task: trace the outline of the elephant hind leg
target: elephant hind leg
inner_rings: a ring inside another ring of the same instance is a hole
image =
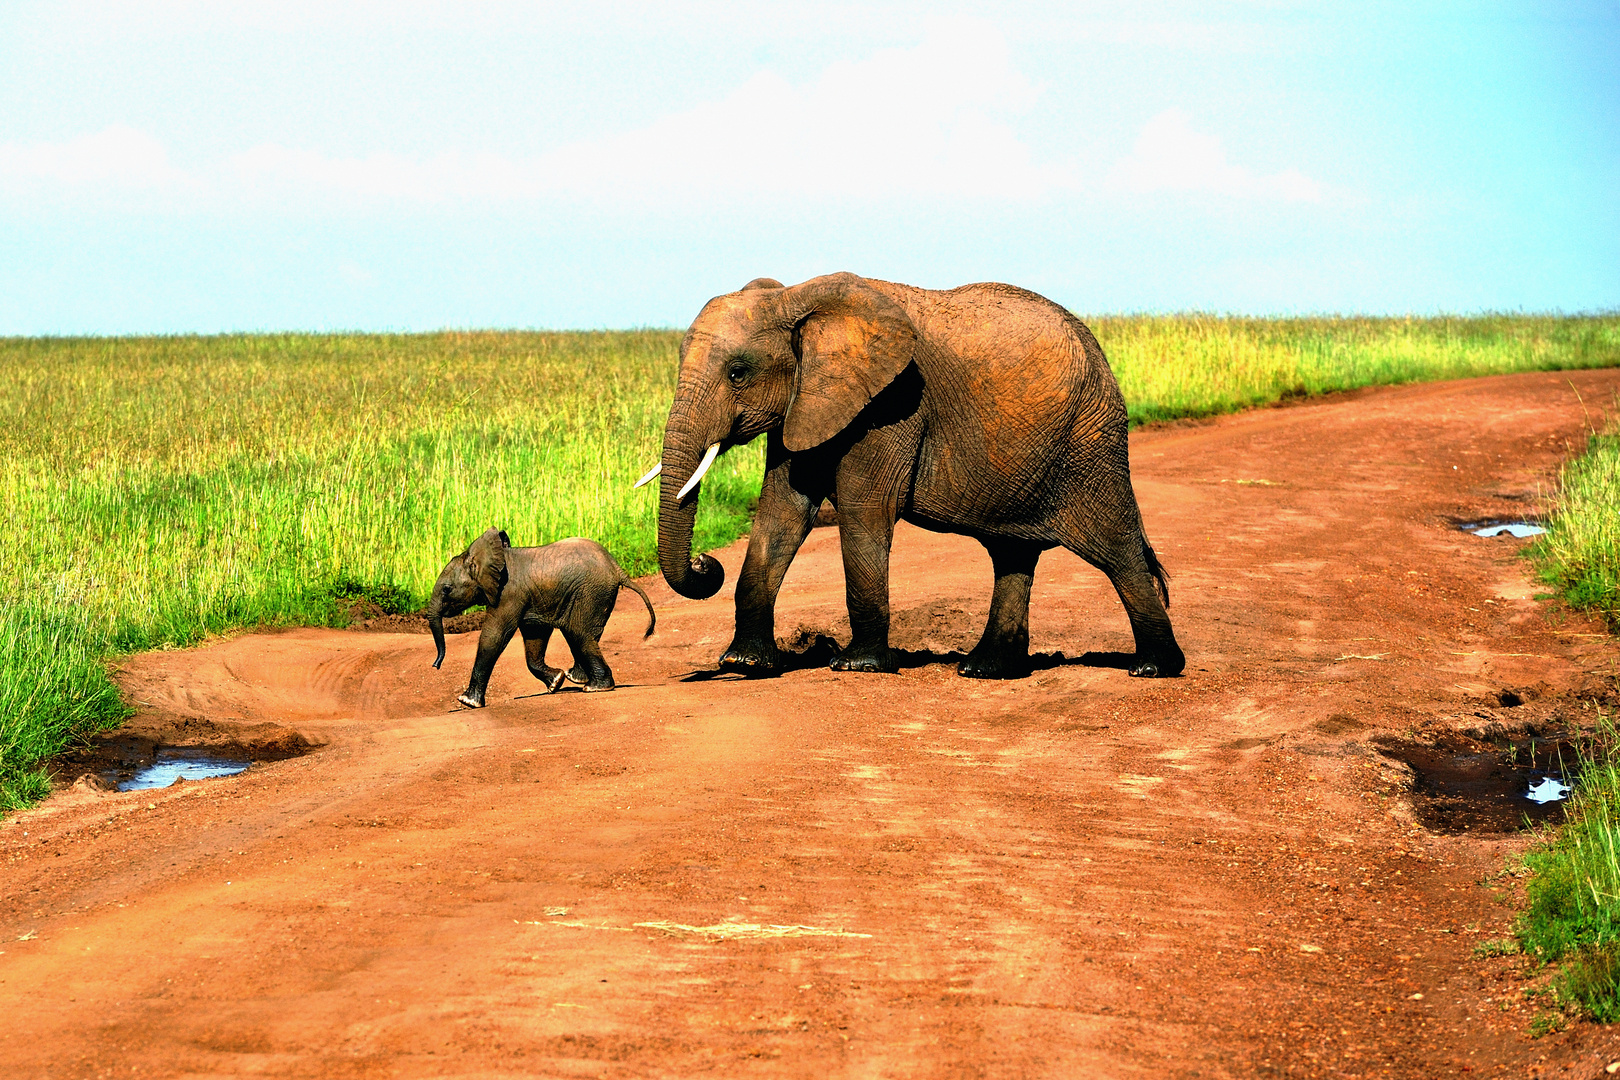
[[[1108,575],[1127,612],[1135,641],[1136,658],[1128,673],[1138,677],[1167,677],[1179,675],[1185,667],[1185,656],[1176,641],[1165,603],[1168,599],[1167,577],[1150,545],[1138,530],[1109,549],[1100,561],[1082,550],[1077,553],[1090,560]]]
[[[1185,666],[1185,656],[1177,643],[1168,614],[1168,577],[1144,534],[1140,514],[1127,469],[1122,461],[1090,471],[1068,494],[1067,507],[1055,524],[1054,539],[1107,575],[1124,605],[1133,633],[1136,655],[1129,674],[1140,677],[1180,675]]]
[[[1028,541],[1006,539],[984,540],[993,562],[995,582],[987,623],[980,641],[958,666],[958,675],[971,678],[1019,678],[1030,672],[1028,621],[1028,609],[1033,576],[1042,548]]]
[[[614,677],[601,652],[597,638],[576,633],[565,629],[562,632],[575,660],[574,666],[568,673],[568,678],[577,684],[582,684],[587,692],[613,690],[615,685]]]

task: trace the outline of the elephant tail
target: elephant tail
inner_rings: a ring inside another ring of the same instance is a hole
[[[1170,605],[1170,598],[1168,584],[1169,575],[1162,565],[1153,549],[1144,537],[1142,543],[1143,555],[1150,573],[1154,579],[1163,605],[1167,610]]]
[[[619,585],[630,589],[640,596],[647,609],[649,616],[649,622],[644,634],[644,638],[649,637],[653,634],[656,626],[656,615],[649,596],[643,588],[627,577],[621,576]]]

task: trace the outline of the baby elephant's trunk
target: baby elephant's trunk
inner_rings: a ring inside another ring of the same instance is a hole
[[[437,651],[437,656],[433,663],[435,669],[439,669],[446,655],[446,649],[442,616],[434,615],[429,617],[429,624]]]

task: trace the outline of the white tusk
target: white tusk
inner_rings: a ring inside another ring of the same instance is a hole
[[[678,501],[684,498],[691,490],[697,486],[712,465],[720,450],[719,442],[710,445],[698,467],[691,477],[678,492],[677,497]]]
[[[658,476],[659,476],[662,470],[662,463],[656,465],[636,482],[632,488],[639,488],[645,485]]]

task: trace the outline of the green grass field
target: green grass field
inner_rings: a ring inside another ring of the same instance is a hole
[[[126,715],[104,668],[109,658],[243,627],[342,622],[344,597],[365,595],[394,610],[419,605],[443,561],[489,525],[503,526],[518,545],[582,534],[600,539],[633,575],[653,569],[656,494],[629,485],[657,460],[680,334],[652,330],[596,333],[447,333],[420,335],[261,335],[196,338],[0,340],[0,787],[0,812],[35,800],[49,788],[43,762],[74,739]],[[1190,317],[1102,317],[1089,321],[1107,351],[1136,421],[1211,414],[1298,395],[1367,385],[1515,371],[1620,365],[1620,316],[1261,320]],[[744,531],[763,460],[757,444],[726,455],[706,479],[696,547],[719,547]]]

